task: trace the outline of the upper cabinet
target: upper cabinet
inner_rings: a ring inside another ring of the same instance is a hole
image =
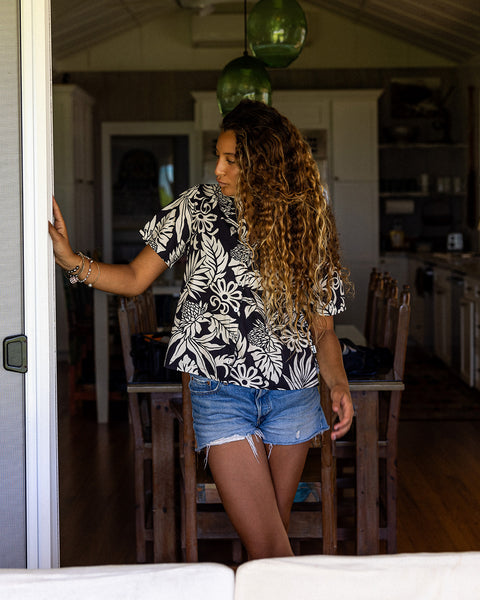
[[[335,133],[335,142],[333,146],[333,158],[334,178],[338,181],[377,181],[378,175],[378,162],[375,150],[377,146],[377,103],[378,93],[352,94],[347,97],[335,99],[332,103],[332,129]]]
[[[72,247],[91,252],[95,249],[94,188],[93,133],[92,111],[94,100],[76,85],[53,85],[53,123],[54,145],[54,169],[55,194],[69,229],[69,236]]]

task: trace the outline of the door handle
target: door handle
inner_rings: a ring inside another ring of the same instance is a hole
[[[22,335],[10,336],[3,340],[3,365],[6,370],[21,373],[27,373],[27,336],[20,334]]]

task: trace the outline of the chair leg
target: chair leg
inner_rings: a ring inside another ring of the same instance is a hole
[[[145,524],[146,520],[145,509],[145,481],[144,477],[145,471],[145,461],[143,452],[137,450],[135,453],[135,497],[136,509],[135,513],[136,527],[136,557],[137,563],[146,563],[146,545]]]
[[[337,554],[337,508],[336,465],[335,458],[333,454],[333,443],[331,439],[331,430],[333,422],[333,417],[331,403],[329,400],[329,391],[323,379],[320,379],[320,392],[322,400],[322,407],[327,421],[330,425],[330,429],[322,435],[321,456],[322,523],[323,537],[323,554]]]
[[[387,531],[387,554],[395,554],[397,551],[397,464],[396,453],[392,453],[389,450],[387,458],[387,483],[386,495]]]
[[[190,395],[190,391],[188,386],[189,378],[188,374],[182,374],[182,404],[183,426],[184,481],[184,500],[185,556],[187,562],[198,562],[198,555],[197,525],[196,486],[196,464],[195,443]]]
[[[164,393],[151,393],[152,412],[152,433],[153,497],[154,552],[154,562],[175,562],[176,557],[175,512],[174,485],[175,478],[174,467],[174,420],[170,405],[170,400]]]
[[[398,445],[398,422],[402,395],[402,391],[394,391],[391,395],[387,435],[388,445],[387,449],[386,470],[386,475],[387,479],[386,486],[387,537],[387,553],[397,553],[397,493],[398,471],[397,467]]]

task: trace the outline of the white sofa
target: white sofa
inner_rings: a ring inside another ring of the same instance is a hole
[[[480,552],[459,553],[409,554],[381,556],[310,556],[256,560],[244,564],[235,571],[225,566],[213,563],[143,565],[127,565],[65,568],[46,570],[0,569],[0,599],[11,600],[268,600],[323,600],[328,597],[337,600],[480,600]]]
[[[424,553],[381,556],[309,556],[258,560],[243,564],[236,572],[235,600],[249,600],[257,598],[263,600],[312,600],[330,598],[336,600],[480,600],[480,552],[461,553]]]
[[[234,600],[234,572],[226,566],[213,563],[198,563],[194,564],[128,565],[63,568],[46,570],[8,569],[0,569],[0,599],[5,600],[193,600]]]

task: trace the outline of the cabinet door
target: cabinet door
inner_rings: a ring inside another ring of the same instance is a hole
[[[449,272],[435,268],[434,275],[434,351],[436,355],[448,365],[451,366],[451,287],[449,281]]]
[[[476,389],[480,390],[480,301],[476,300],[475,302],[474,315],[474,341],[475,339],[474,348],[474,384]]]
[[[88,252],[93,253],[95,249],[95,216],[94,212],[95,206],[95,193],[93,184],[86,181],[77,181],[74,186],[75,210],[75,235],[77,246]]]
[[[341,252],[345,265],[350,269],[352,280],[355,286],[355,299],[351,301],[345,316],[340,318],[340,322],[345,319],[362,329],[364,321],[369,274],[373,267],[378,266],[379,256],[378,158],[377,129],[377,99],[360,99],[353,94],[351,97],[333,98],[332,103],[332,160],[333,180],[332,201],[340,240]]]
[[[332,128],[334,137],[333,148],[333,167],[335,180],[344,181],[378,181],[378,159],[377,152],[378,143],[377,128],[377,103],[370,100],[362,100],[336,99],[332,104]]]
[[[396,256],[385,256],[380,259],[380,269],[384,272],[388,272],[397,282],[400,290],[405,284],[409,284],[408,260],[406,255],[400,255]]]
[[[340,323],[345,319],[362,329],[364,322],[369,275],[372,268],[378,265],[379,256],[378,251],[378,221],[377,198],[377,182],[343,182],[335,181],[333,192],[333,206],[339,237],[342,258],[345,265],[351,272],[351,279],[355,286],[355,298],[349,302],[348,310],[344,317],[338,319]]]
[[[475,303],[467,298],[463,298],[460,303],[460,373],[461,377],[469,386],[473,387],[475,383],[474,359],[475,355]]]

